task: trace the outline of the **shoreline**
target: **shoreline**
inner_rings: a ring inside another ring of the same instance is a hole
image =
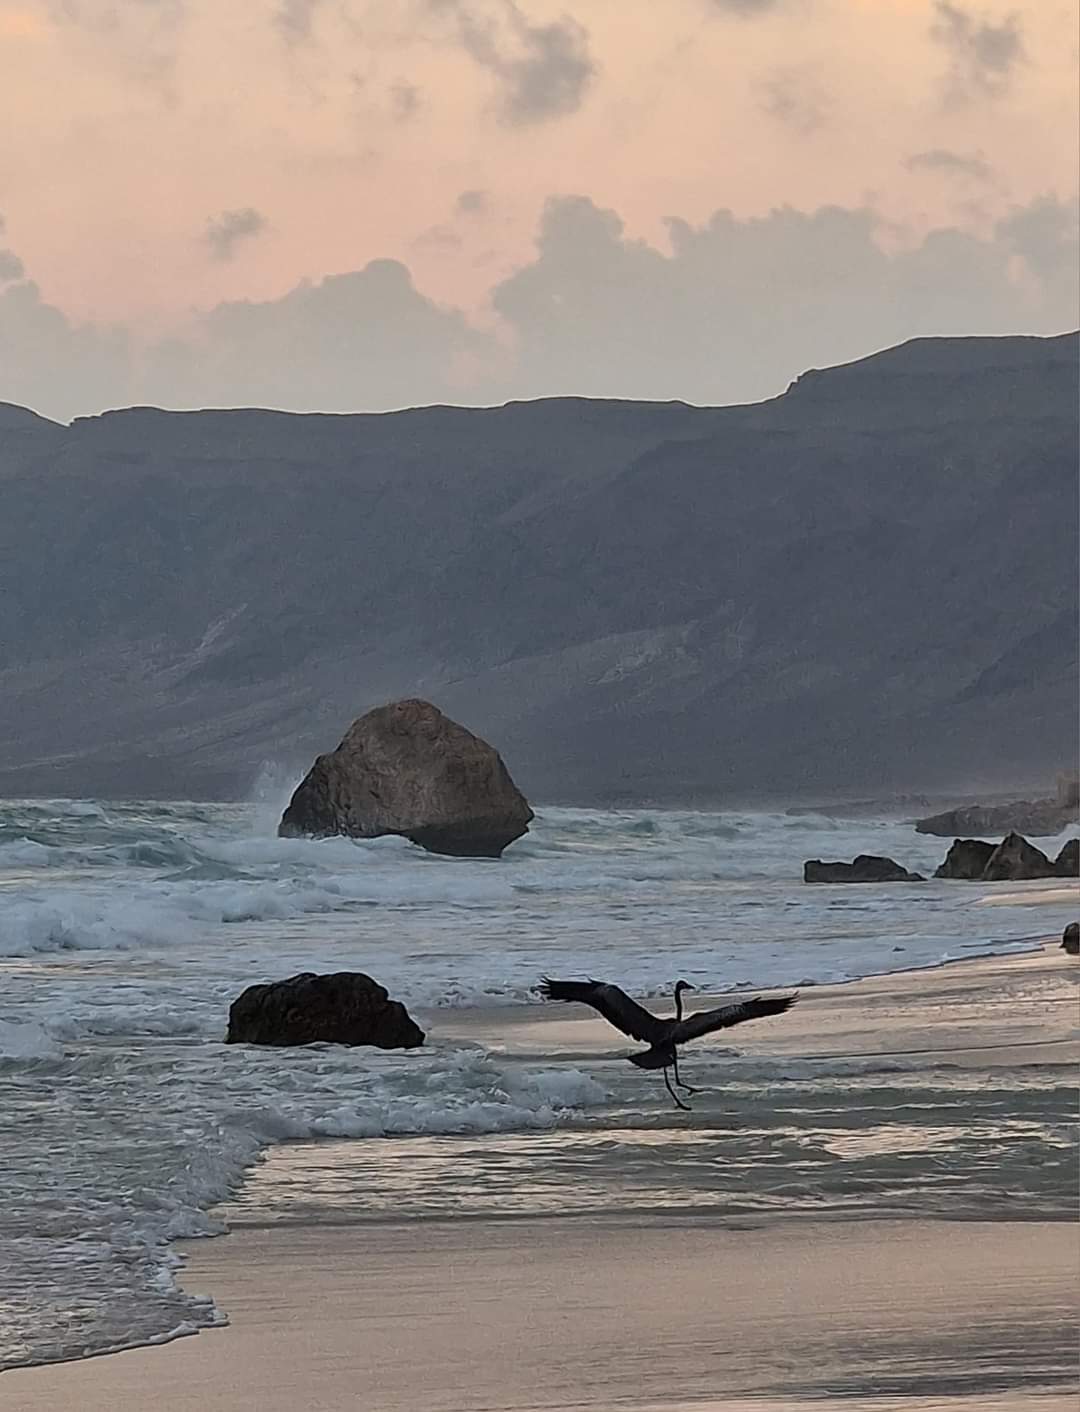
[[[611,1241],[614,1271],[644,1231],[648,1240],[692,1230],[694,1244],[718,1242],[731,1257],[725,1242],[745,1240],[772,1248],[809,1230],[823,1252],[877,1235],[897,1252],[923,1228],[934,1227],[934,1241],[963,1242],[949,1228],[978,1231],[983,1245],[1001,1259],[1006,1241],[1020,1279],[1028,1279],[1021,1246],[1049,1228],[1042,1255],[1053,1265],[1063,1253],[1076,1266],[1074,1222],[1015,1219],[932,1219],[867,1212],[855,1218],[786,1213],[715,1221],[717,1213],[702,1210],[680,1216],[636,1206],[630,1215],[614,1220],[600,1212],[410,1216],[402,1222],[377,1214],[334,1221],[322,1216],[261,1225],[251,1205],[239,1210],[235,1201],[222,1208],[231,1225],[227,1240],[203,1239],[174,1246],[184,1263],[178,1281],[187,1290],[207,1290],[229,1317],[229,1325],[108,1354],[8,1371],[3,1385],[21,1393],[27,1412],[63,1405],[134,1410],[152,1402],[164,1412],[223,1404],[185,1400],[187,1394],[163,1395],[160,1378],[174,1390],[186,1378],[199,1379],[203,1365],[221,1368],[250,1356],[269,1319],[279,1331],[302,1330],[305,1341],[318,1340],[316,1309],[327,1304],[328,1290],[294,1301],[280,1267],[291,1242],[312,1243],[305,1259],[335,1281],[335,1299],[348,1297],[348,1272],[366,1271],[371,1253],[385,1241],[424,1271],[424,1288],[441,1288],[456,1265],[423,1265],[433,1236],[459,1233],[466,1253],[499,1248],[528,1225],[565,1247],[568,1268],[580,1236]],[[1077,996],[1080,968],[1052,939],[1036,949],[1007,955],[976,956],[804,990],[805,1003],[784,1016],[784,1023],[745,1037],[753,1057],[807,1061],[844,1057],[925,1056],[958,1068],[1029,1064],[1036,1045],[1049,1063],[1074,1062],[1077,1052]],[[510,1058],[553,1062],[621,1060],[626,1048],[599,1018],[560,1007],[510,1005],[438,1012],[438,1039],[491,1046]],[[247,1176],[240,1195],[293,1165],[302,1173],[306,1149],[350,1165],[364,1142],[275,1143]],[[232,1401],[228,1408],[277,1409],[272,1388],[263,1388],[257,1401]],[[365,1404],[332,1400],[312,1404],[321,1407],[406,1408],[408,1401]],[[547,1316],[529,1306],[527,1290],[516,1290],[520,1311],[530,1324]],[[686,1406],[735,1408],[737,1401],[703,1400],[695,1393]],[[633,1398],[626,1407],[675,1408],[679,1403]],[[393,1266],[382,1267],[386,1298],[394,1293]],[[532,1403],[496,1400],[491,1406],[526,1409]],[[512,1281],[513,1260],[494,1273]],[[411,1138],[390,1138],[403,1154]],[[987,1387],[976,1405],[993,1406]],[[899,1242],[882,1227],[903,1228]],[[596,1400],[579,1405],[601,1409],[608,1404]],[[691,1129],[708,1114],[687,1117]],[[567,1401],[534,1406],[576,1406]]]
[[[743,1231],[643,1220],[617,1228],[558,1219],[487,1224],[481,1244],[471,1223],[443,1222],[243,1232],[204,1257],[202,1267],[235,1307],[228,1328],[102,1357],[11,1372],[2,1383],[22,1412],[52,1412],[65,1405],[86,1412],[201,1412],[216,1406],[227,1412],[351,1412],[358,1407],[373,1412],[549,1412],[752,1408],[860,1409],[881,1406],[1063,1410],[1075,1406],[1075,1270],[1080,1254],[1080,1231],[1074,1223],[889,1221],[826,1225],[812,1220]]]
[[[883,991],[907,1008],[920,1003],[925,978],[943,977],[955,972],[971,978],[1003,982],[1024,972],[1041,973],[1046,980],[1071,982],[1080,998],[1080,966],[1060,948],[1060,937],[1042,934],[1002,944],[1024,948],[1016,951],[974,952],[970,955],[822,983],[810,981],[790,986],[744,985],[721,991],[703,989],[693,992],[693,1009],[731,1002],[750,992],[794,991],[800,994],[800,1004],[784,1014],[782,1028],[769,1028],[767,1039],[757,1025],[734,1033],[743,1037],[754,1052],[814,1059],[875,1057],[887,1052],[910,1054],[975,1053],[1035,1045],[1051,1047],[1070,1042],[1071,1036],[1046,1037],[1016,1011],[1010,1017],[1011,1039],[960,1047],[931,1044],[920,1050],[886,1051],[876,1048],[838,1053],[806,1053],[804,1047],[822,1031],[806,1019],[809,1005],[843,1006],[852,996],[877,1001]],[[525,1034],[545,1033],[564,1041],[572,1034],[583,1056],[610,1050],[621,1054],[634,1044],[616,1035],[604,1021],[582,1007],[551,1003],[495,1003],[491,1005],[417,1009],[439,1036],[469,1041],[482,1033],[485,1044],[496,1052],[515,1053],[542,1049],[525,1043]],[[661,1005],[671,997],[659,992],[641,997]],[[938,1033],[941,1027],[926,1022],[920,1027],[928,1034]],[[1068,1004],[1070,991],[1052,1003]],[[1074,893],[1080,909],[1080,893]]]

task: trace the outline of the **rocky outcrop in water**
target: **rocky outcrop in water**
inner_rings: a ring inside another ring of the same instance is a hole
[[[1080,838],[1071,838],[1061,849],[1054,862],[1054,868],[1056,876],[1062,878],[1075,878],[1080,877]]]
[[[1065,927],[1060,948],[1070,955],[1080,955],[1080,923],[1072,922]]]
[[[1011,881],[1039,879],[1053,877],[1076,877],[1080,871],[1080,839],[1070,839],[1053,862],[1041,851],[1017,833],[1010,833],[999,844],[977,839],[955,839],[944,861],[935,872],[934,878],[974,881]]]
[[[976,805],[963,807],[918,820],[915,826],[917,832],[939,836],[993,836],[1011,832],[1035,836],[1049,836],[1057,834],[1079,818],[1077,805],[1063,801],[1059,798],[1033,801],[1021,801],[1000,805]]]
[[[281,981],[250,986],[231,1004],[226,1042],[287,1047],[322,1042],[353,1046],[366,1045],[383,1049],[412,1048],[422,1045],[426,1036],[400,1002],[391,1001],[385,988],[363,973],[343,972],[328,974],[303,973]]]
[[[851,862],[824,862],[820,860],[807,861],[804,865],[804,882],[809,883],[879,883],[925,881],[922,876],[907,870],[890,858],[870,855],[859,855]]]
[[[1048,857],[1016,832],[1010,832],[993,851],[984,869],[981,880],[985,882],[1031,880],[1055,876],[1055,867]]]
[[[962,839],[958,838],[953,841],[943,862],[934,873],[934,878],[974,881],[980,880],[996,846],[992,843],[978,839]]]
[[[354,722],[335,751],[318,757],[284,812],[278,832],[283,836],[372,838],[399,834],[431,852],[453,856],[496,857],[526,831],[534,814],[495,749],[425,701],[410,699],[375,708]]]

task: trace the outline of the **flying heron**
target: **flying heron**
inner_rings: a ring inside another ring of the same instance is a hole
[[[796,1001],[797,995],[769,998],[756,997],[683,1017],[682,993],[696,988],[683,980],[677,981],[674,988],[675,1017],[657,1017],[633,1000],[620,987],[591,979],[587,981],[563,981],[543,977],[539,989],[544,998],[588,1004],[621,1032],[650,1046],[646,1051],[626,1056],[630,1062],[643,1069],[663,1069],[665,1086],[678,1107],[689,1111],[689,1106],[675,1093],[668,1076],[668,1069],[673,1068],[676,1086],[691,1094],[700,1091],[681,1081],[678,1067],[677,1046],[710,1033],[751,1020],[782,1013]]]

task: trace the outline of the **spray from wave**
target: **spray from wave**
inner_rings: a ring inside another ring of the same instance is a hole
[[[268,838],[276,836],[277,828],[283,813],[296,789],[304,777],[304,771],[287,767],[279,762],[265,761],[259,767],[246,801],[250,809],[252,832],[258,837]]]

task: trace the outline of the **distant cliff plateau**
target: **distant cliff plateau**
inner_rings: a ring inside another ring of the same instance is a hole
[[[1077,745],[1077,335],[1052,338],[921,339],[842,367],[806,373],[776,400],[742,407],[557,399],[486,409],[435,407],[378,415],[297,415],[255,410],[178,413],[137,407],[61,425],[0,404],[0,794],[243,797],[265,761],[298,775],[366,708],[397,697],[422,695],[496,745],[530,799],[576,803],[709,802],[1027,789],[1075,763]]]

